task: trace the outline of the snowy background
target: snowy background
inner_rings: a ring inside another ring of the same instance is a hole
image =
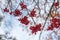
[[[51,30],[48,31],[46,29],[48,27],[50,21],[50,18],[49,17],[45,25],[44,30],[42,30],[42,33],[41,33],[41,31],[39,31],[36,34],[32,34],[31,30],[29,28],[31,25],[34,25],[34,22],[33,21],[34,20],[36,22],[36,24],[41,23],[43,27],[44,24],[46,19],[45,17],[47,17],[48,12],[49,13],[49,11],[54,1],[54,0],[0,0],[0,40],[60,40],[59,38],[60,38],[60,29],[59,28],[56,29],[56,28],[54,30],[51,31]],[[20,21],[18,20],[19,18],[23,18],[24,16],[27,16],[29,21],[31,22],[28,25],[24,25],[24,24],[20,23]],[[22,15],[18,16],[17,17],[12,14],[12,15],[9,14],[11,11],[14,11],[17,8],[18,9],[22,12]],[[37,8],[35,9],[36,10],[37,17],[33,17],[33,20],[32,19],[29,15],[27,15],[29,11],[30,12],[32,9]],[[21,10],[21,7],[19,5],[20,2],[23,2],[27,6],[27,9]],[[8,8],[9,9],[9,12],[5,12],[3,11],[4,8]],[[57,9],[57,12],[59,12],[60,13],[60,8]],[[60,1],[59,1],[59,4],[60,4]],[[57,0],[55,0],[56,2]],[[40,35],[40,33],[42,34]],[[38,8],[39,5],[39,8]],[[41,8],[39,9],[39,8]],[[41,13],[39,14],[39,13]],[[10,3],[9,3],[10,2]],[[59,5],[60,6],[60,5]],[[54,8],[53,8],[54,9]]]

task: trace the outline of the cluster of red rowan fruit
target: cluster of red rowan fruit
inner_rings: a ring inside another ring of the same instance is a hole
[[[59,28],[60,26],[60,19],[54,18],[52,18],[50,23],[52,24],[48,26],[50,27],[47,28],[47,30],[53,30],[55,28]],[[32,33],[35,33],[36,35],[36,32],[41,31],[42,24],[41,26],[41,24],[37,24],[33,26],[30,26],[30,31],[31,29]],[[20,23],[27,25],[28,25],[30,21],[29,21],[27,16],[22,17],[24,18],[17,19],[21,22]],[[15,16],[19,16],[23,13],[19,10],[17,9],[15,9],[15,11],[9,13],[11,16],[13,14]],[[30,17],[35,17],[37,15],[35,14],[36,12],[34,9],[29,13]],[[18,5],[20,5],[22,10],[27,8],[27,7],[23,2]],[[9,9],[6,8],[2,10],[4,10],[4,12],[9,12]],[[56,8],[59,4],[58,3],[54,3],[54,5]]]

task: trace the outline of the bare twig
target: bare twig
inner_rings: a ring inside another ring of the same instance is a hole
[[[52,5],[50,9],[49,14],[47,16],[44,24],[40,34],[39,36],[39,40],[40,40],[42,32],[44,28],[46,23],[49,16],[50,14],[51,16],[51,11],[53,7],[53,4]],[[54,0],[54,2],[53,3],[56,1]]]

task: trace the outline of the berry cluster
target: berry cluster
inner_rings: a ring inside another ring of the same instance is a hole
[[[28,17],[26,16],[22,17],[24,18],[17,19],[23,24],[28,25],[29,23]]]
[[[27,8],[27,6],[23,3],[21,1],[20,5],[22,9],[22,10]]]
[[[47,30],[53,30],[55,28],[59,28],[60,26],[60,19],[56,18],[52,18],[51,23],[51,24],[48,28]]]
[[[32,35],[33,33],[37,34],[35,33],[41,30],[41,24],[38,24],[34,26],[30,26],[30,30],[32,30]]]
[[[31,17],[35,17],[37,15],[35,13],[37,12],[33,9],[29,14]]]

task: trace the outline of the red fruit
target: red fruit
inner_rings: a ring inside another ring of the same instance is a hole
[[[27,8],[25,4],[21,2],[20,5],[22,9],[22,10]]]
[[[35,35],[37,31],[36,30],[35,26],[31,26],[30,29],[31,31],[32,29],[32,34],[35,33]]]
[[[37,24],[36,27],[38,32],[39,31],[41,30],[41,24]]]
[[[38,29],[34,27],[36,26],[32,26],[31,25],[30,30],[32,30],[32,34],[35,33],[36,35],[37,30],[35,29]]]
[[[25,16],[23,16],[25,17],[17,20],[21,21],[22,24],[28,25],[29,24],[29,20],[27,18],[29,17]]]
[[[32,30],[32,35],[33,33],[36,34],[36,32],[37,32],[41,30],[41,24],[36,24],[38,25],[32,26],[31,25],[30,30]]]
[[[53,28],[52,27],[48,27],[47,31],[48,30],[53,30]]]
[[[55,23],[56,24],[53,24],[54,29],[55,28],[58,28],[59,26],[59,25]]]
[[[47,30],[53,30],[55,28],[51,25],[50,25]]]
[[[14,13],[12,12],[8,13],[11,15]]]
[[[37,15],[35,13],[37,12],[33,9],[29,15],[32,17],[35,17]]]
[[[50,21],[52,22],[56,22],[57,20],[57,18],[54,18]]]
[[[55,8],[59,6],[59,3],[57,2],[55,2],[54,5]]]
[[[34,26],[30,26],[30,30],[33,30],[34,28]]]
[[[60,18],[58,21],[59,27],[60,25]]]
[[[2,10],[4,10],[4,12],[8,12],[10,11],[6,8]]]
[[[27,16],[23,16],[25,17],[23,18],[27,20],[28,17]]]
[[[16,9],[15,8],[14,15],[15,16],[20,16],[21,14],[20,10]]]
[[[48,30],[53,30],[53,28],[59,28],[60,24],[60,19],[54,18],[51,20],[51,24],[49,28],[48,26]]]

